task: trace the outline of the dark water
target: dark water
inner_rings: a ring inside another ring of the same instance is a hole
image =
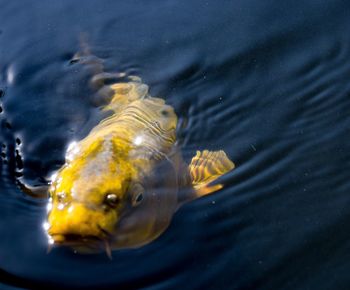
[[[0,190],[0,289],[72,288],[102,289],[350,289],[350,193],[350,145],[348,136],[350,132],[350,3],[346,1],[131,1],[0,1],[0,85],[1,89],[0,138],[2,152]],[[79,49],[79,35],[86,33],[92,53],[104,60],[106,71],[127,73],[140,76],[150,87],[152,95],[162,96],[174,107],[185,127],[180,132],[183,154],[187,160],[199,149],[224,149],[237,165],[235,170],[222,179],[227,186],[219,192],[186,205],[177,212],[169,229],[155,242],[136,250],[114,251],[112,262],[104,255],[78,255],[63,247],[46,254],[47,242],[42,227],[46,212],[45,202],[26,196],[16,187],[16,175],[23,175],[28,182],[38,184],[63,164],[65,150],[69,141],[81,139],[104,116],[94,104],[94,92],[86,85],[92,73],[79,63],[69,65],[69,61]]]

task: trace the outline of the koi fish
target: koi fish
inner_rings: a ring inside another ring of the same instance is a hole
[[[174,214],[181,205],[187,202],[214,192],[222,188],[223,184],[212,184],[216,179],[235,168],[234,164],[223,151],[198,151],[188,166],[183,160],[176,141],[177,116],[173,108],[160,98],[150,96],[147,85],[135,77],[130,81],[107,85],[112,94],[110,101],[103,109],[111,111],[111,115],[103,120],[81,141],[72,143],[68,148],[66,154],[66,163],[52,178],[49,190],[48,215],[44,226],[51,245],[67,245],[79,252],[95,252],[105,248],[109,258],[113,249],[137,248],[155,240],[169,225]]]

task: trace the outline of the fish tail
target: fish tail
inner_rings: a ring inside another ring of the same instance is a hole
[[[99,105],[108,103],[104,107],[105,110],[112,110],[117,112],[125,106],[134,101],[146,97],[149,89],[147,85],[143,83],[140,77],[127,74],[123,72],[106,72],[104,68],[104,60],[94,55],[91,51],[90,45],[88,43],[88,37],[87,33],[81,33],[79,37],[80,50],[76,53],[70,61],[70,65],[78,62],[84,64],[92,71],[93,75],[90,81],[90,86],[99,92],[97,94],[100,98],[93,101]]]

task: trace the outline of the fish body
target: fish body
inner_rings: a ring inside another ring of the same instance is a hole
[[[221,184],[209,185],[213,181],[235,167],[223,151],[198,151],[189,165],[185,164],[176,145],[176,137],[177,117],[172,107],[166,104],[163,99],[152,97],[148,94],[148,87],[140,81],[131,81],[109,85],[112,93],[110,102],[103,109],[111,111],[111,115],[102,121],[83,139],[70,145],[66,154],[66,163],[55,175],[51,182],[46,228],[51,244],[68,245],[81,252],[95,252],[104,247],[109,254],[112,249],[133,248],[145,245],[159,236],[168,226],[174,213],[182,203],[221,189]],[[190,188],[185,196],[179,196],[180,188]]]

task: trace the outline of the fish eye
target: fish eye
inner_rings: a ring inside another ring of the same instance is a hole
[[[63,202],[63,200],[64,200],[66,196],[65,192],[58,192],[57,195],[57,199],[59,203]]]
[[[116,194],[112,193],[107,193],[105,199],[105,204],[106,202],[109,206],[114,207],[119,203],[119,198]]]
[[[136,197],[133,202],[133,206],[137,206],[138,205],[142,202],[143,198],[143,193],[141,192],[137,194]]]
[[[137,183],[131,187],[132,201],[132,206],[136,206],[140,204],[143,200],[144,196],[144,189],[141,184]]]

